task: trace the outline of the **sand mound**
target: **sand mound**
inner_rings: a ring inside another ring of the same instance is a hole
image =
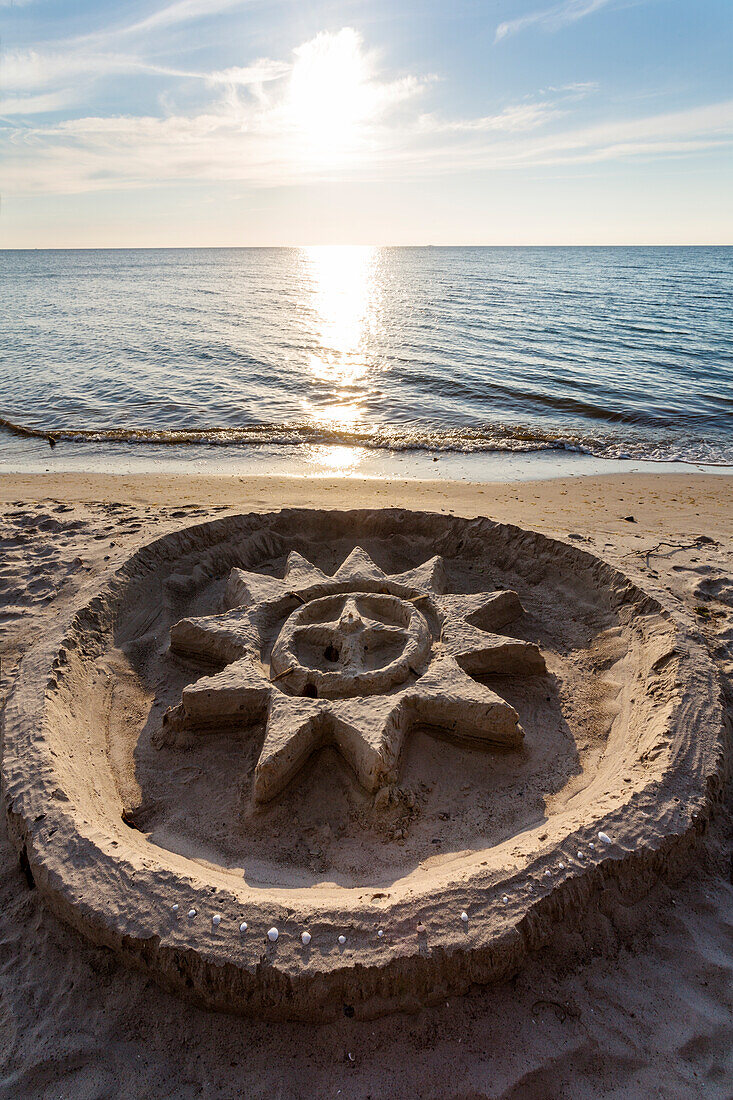
[[[424,1003],[511,974],[555,926],[614,878],[618,897],[628,901],[688,862],[718,789],[722,720],[717,674],[709,658],[666,609],[610,566],[575,547],[493,522],[396,511],[324,512],[302,510],[222,519],[165,536],[134,555],[70,621],[53,621],[24,660],[6,715],[3,779],[10,832],[33,879],[52,907],[84,933],[170,985],[216,1008],[310,1019],[348,1010],[363,1016]]]

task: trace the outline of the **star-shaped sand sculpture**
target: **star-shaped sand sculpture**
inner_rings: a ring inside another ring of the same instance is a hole
[[[537,645],[495,633],[524,613],[516,592],[504,590],[486,594],[445,594],[446,576],[442,558],[435,557],[413,570],[388,576],[357,546],[331,577],[294,551],[289,554],[284,579],[233,568],[227,583],[224,614],[183,619],[171,628],[170,645],[174,654],[222,667],[216,674],[203,677],[183,689],[181,704],[165,713],[162,740],[171,744],[198,731],[265,722],[265,737],[254,774],[253,795],[256,802],[266,802],[282,791],[314,751],[328,744],[335,746],[352,768],[363,787],[372,792],[397,781],[400,756],[406,736],[415,723],[437,728],[458,740],[488,746],[520,747],[524,736],[514,707],[472,677],[490,674],[544,674],[545,661]]]

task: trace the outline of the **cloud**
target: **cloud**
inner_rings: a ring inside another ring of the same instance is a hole
[[[592,126],[557,130],[542,137],[518,137],[502,142],[467,142],[460,146],[435,151],[436,158],[449,160],[451,171],[462,170],[508,169],[573,165],[638,157],[649,158],[688,155],[733,144],[733,99],[708,105],[633,119],[622,119]]]
[[[69,192],[150,187],[173,181],[237,181],[259,188],[337,179],[377,180],[433,177],[465,171],[497,171],[597,163],[612,160],[692,155],[733,143],[733,100],[687,110],[537,135],[541,125],[533,126],[508,110],[493,117],[442,124],[428,116],[399,117],[400,102],[367,127],[353,156],[336,162],[303,156],[303,146],[282,88],[281,95],[264,103],[223,103],[193,116],[149,117],[88,117],[14,131],[5,149],[3,176],[5,190],[16,193]]]
[[[733,100],[638,118],[620,118],[593,125],[572,125],[578,100],[594,90],[594,85],[569,85],[540,92],[536,96],[475,117],[447,117],[425,111],[424,99],[431,77],[387,74],[353,28],[317,35],[282,59],[262,59],[210,73],[178,73],[199,80],[203,96],[197,108],[158,115],[87,116],[44,121],[33,116],[61,109],[70,87],[64,82],[70,58],[59,56],[53,82],[34,91],[32,76],[43,63],[25,57],[15,79],[25,76],[29,89],[7,93],[0,111],[18,116],[13,123],[0,123],[3,189],[9,193],[55,193],[151,187],[178,181],[237,181],[252,187],[273,187],[334,180],[423,180],[458,172],[488,172],[641,158],[687,156],[733,143]],[[134,66],[137,60],[118,54],[118,64]]]
[[[544,102],[529,102],[506,107],[497,114],[470,119],[442,120],[432,116],[422,116],[420,121],[421,129],[435,133],[501,132],[514,133],[527,131],[546,125],[550,120],[561,116],[564,112],[557,104]]]
[[[27,96],[11,96],[0,99],[0,117],[16,116],[36,114],[52,113],[67,108],[71,98],[67,91],[55,91],[53,92]]]
[[[547,93],[562,93],[569,98],[582,98],[598,91],[599,87],[598,82],[592,81],[584,81],[580,82],[573,82],[555,86],[555,85],[548,86],[544,91]]]
[[[134,38],[143,38],[145,47],[149,48],[155,32],[180,24],[211,16],[233,8],[246,6],[252,0],[178,0],[135,22],[111,27],[88,34],[30,48],[3,50],[1,58],[2,83],[6,93],[37,92],[41,89],[66,86],[69,90],[68,101],[72,100],[71,89],[82,80],[145,72],[154,74],[208,80],[211,74],[178,70],[147,59],[146,54],[134,48]],[[126,39],[133,40],[128,49],[119,45]]]
[[[208,74],[198,74],[214,85],[221,84],[233,87],[243,87],[262,84],[285,77],[292,67],[287,63],[262,59],[248,66],[240,67],[233,67]]]
[[[142,73],[204,81],[212,84],[253,85],[280,78],[290,70],[290,64],[265,59],[257,60],[248,66],[212,72],[183,69],[165,65],[129,53],[109,52],[81,48],[75,49],[67,48],[62,51],[45,53],[34,49],[8,51],[3,55],[2,66],[3,88],[14,93],[37,92],[52,85],[65,90],[67,102],[72,102],[82,90],[77,84],[81,80]]]
[[[376,55],[365,49],[360,36],[348,27],[338,32],[321,34],[296,49],[290,61],[261,60],[248,65],[202,75],[217,97],[198,113],[160,118],[152,116],[83,117],[7,130],[9,152],[3,171],[5,188],[28,191],[79,190],[147,185],[162,179],[239,180],[262,184],[319,178],[326,170],[348,169],[400,131],[391,124],[395,114],[422,92],[426,82],[411,76],[390,80],[381,76]]]
[[[246,6],[252,0],[176,0],[178,1],[155,11],[145,18],[117,30],[114,34],[135,35],[192,21],[235,8]]]
[[[56,51],[46,51],[34,49],[5,51],[2,58],[2,80],[4,89],[15,93],[29,91],[35,92],[53,85],[71,85],[80,78],[111,75],[139,71],[147,66],[137,58],[125,54],[66,48]]]
[[[608,5],[612,0],[566,0],[549,8],[538,10],[521,17],[500,23],[497,28],[494,41],[500,41],[505,38],[531,27],[540,27],[546,30],[555,30],[579,20],[595,12]]]
[[[533,156],[582,155],[586,160],[609,156],[612,150],[623,151],[623,156],[668,152],[670,144],[694,142],[696,148],[702,148],[706,143],[714,144],[721,139],[729,141],[733,138],[733,99],[718,103],[645,117],[604,123],[553,136],[532,151]]]

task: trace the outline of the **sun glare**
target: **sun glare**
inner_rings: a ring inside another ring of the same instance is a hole
[[[321,384],[313,388],[322,394],[320,401],[306,400],[303,409],[312,421],[332,430],[346,432],[353,431],[362,420],[364,412],[362,404],[366,389],[370,363],[367,353],[368,336],[377,316],[377,275],[378,249],[368,246],[315,246],[301,249],[301,260],[310,290],[309,306],[315,321],[313,336],[314,348],[309,357],[309,369],[314,380]],[[361,449],[346,445],[324,445],[314,448],[312,459],[320,470],[345,475],[356,470],[363,457]]]
[[[310,275],[312,290],[312,304],[317,320],[317,335],[318,351],[310,356],[310,370],[314,376],[341,389],[352,387],[364,376],[368,367],[363,346],[374,304],[374,265],[376,249],[369,246],[316,246],[303,249],[303,256]],[[351,423],[355,417],[352,413],[348,418]]]
[[[301,152],[308,158],[327,163],[334,163],[347,159],[360,143],[364,126],[374,109],[369,62],[363,51],[359,35],[352,28],[345,28],[336,34],[322,33],[296,50],[296,59],[291,75],[289,95],[290,117],[301,140]]]

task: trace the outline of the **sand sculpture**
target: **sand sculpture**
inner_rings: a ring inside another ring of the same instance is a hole
[[[467,674],[542,674],[546,667],[537,645],[492,633],[522,615],[520,599],[513,591],[445,596],[446,578],[442,559],[436,556],[419,567],[396,576],[388,576],[357,546],[331,578],[295,551],[289,555],[283,580],[234,568],[227,583],[226,602],[234,609],[223,615],[182,619],[171,630],[171,649],[181,656],[226,663],[224,670],[184,688],[182,703],[163,717],[165,731],[174,742],[176,730],[219,728],[234,721],[248,725],[264,717],[266,734],[254,773],[253,798],[265,802],[281,792],[315,749],[334,743],[365,789],[372,792],[397,780],[404,739],[415,722],[436,726],[478,744],[518,747],[523,739],[518,714],[512,706]]]
[[[583,922],[586,937],[610,908],[629,905],[660,877],[673,880],[695,859],[696,842],[720,790],[723,716],[717,670],[682,613],[594,556],[573,546],[489,521],[395,511],[323,512],[304,510],[226,518],[166,534],[88,590],[70,619],[51,622],[24,659],[4,716],[3,794],[10,832],[24,868],[53,910],[87,936],[182,994],[216,1009],[308,1020],[411,1009],[513,973],[554,932]]]

